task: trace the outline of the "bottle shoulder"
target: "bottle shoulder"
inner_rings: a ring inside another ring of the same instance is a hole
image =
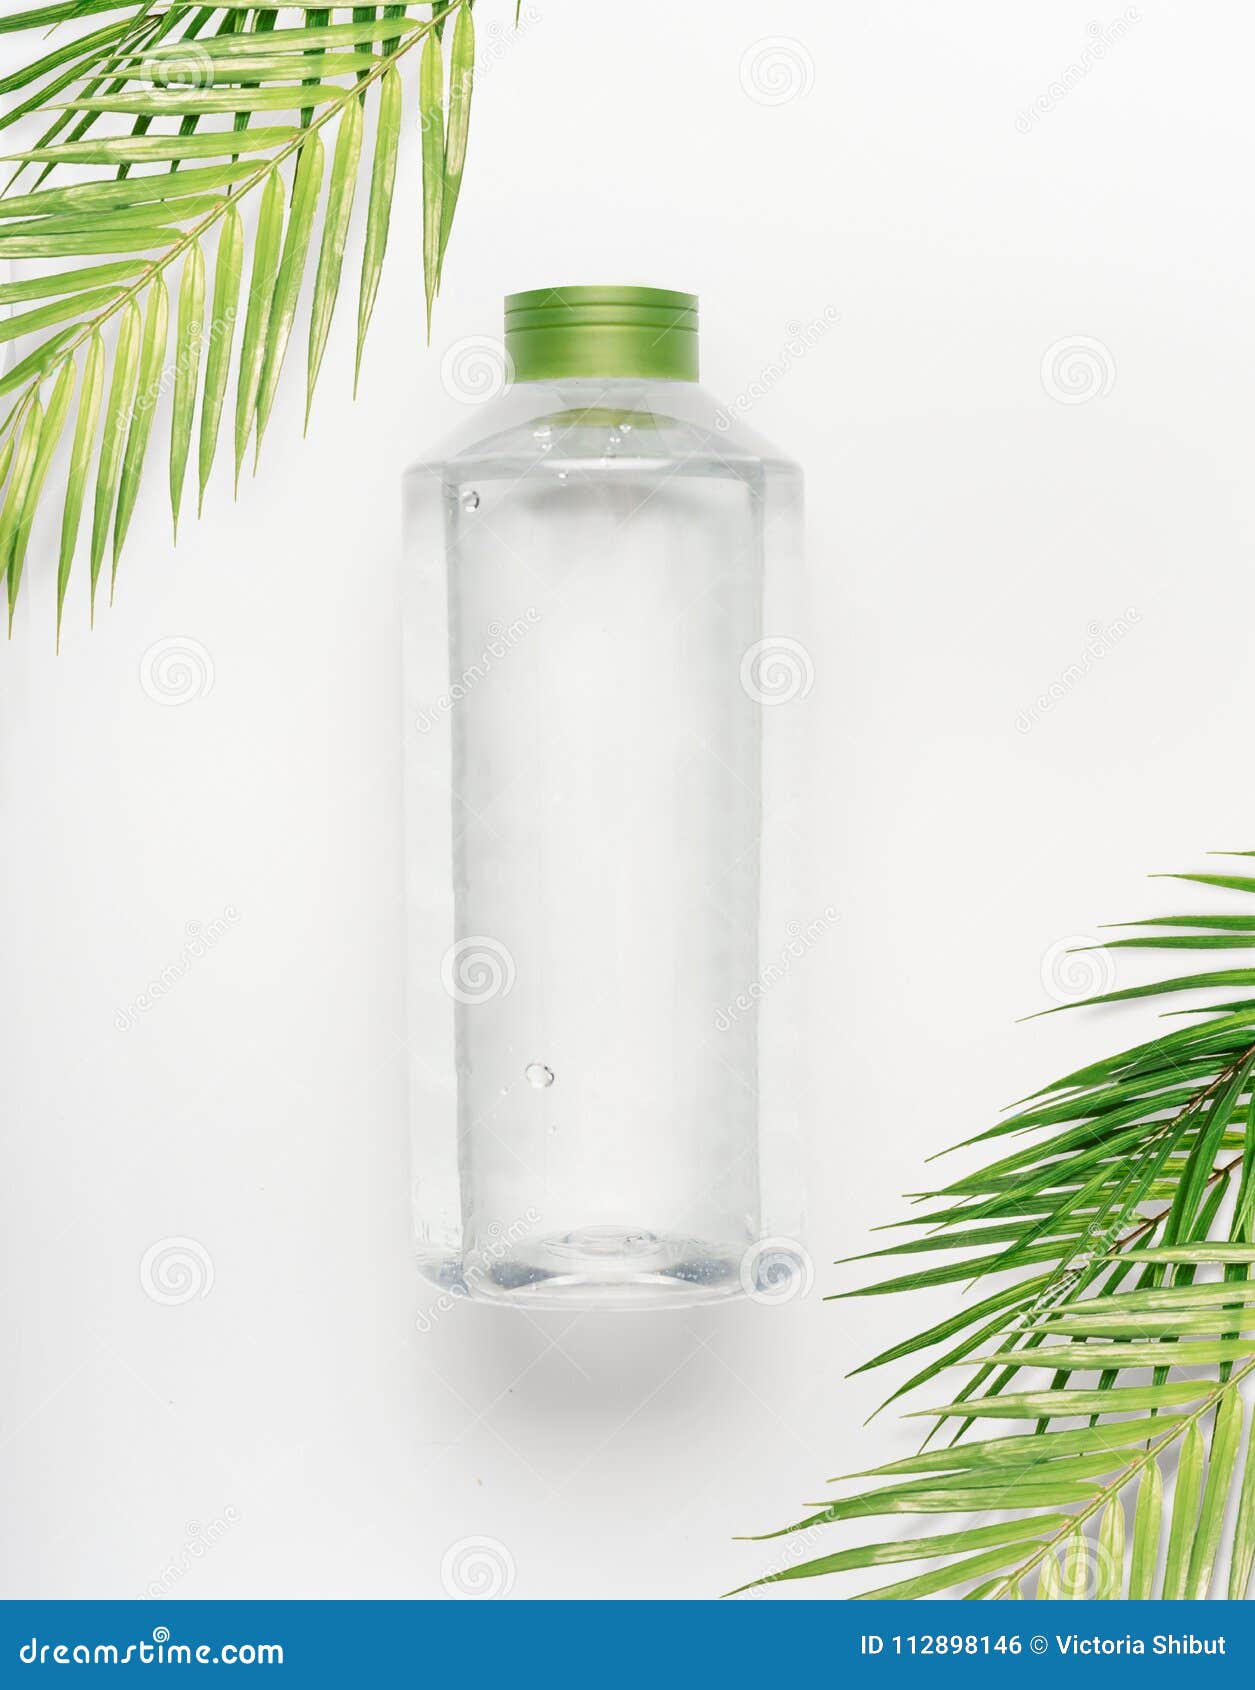
[[[533,469],[565,465],[668,464],[700,474],[754,480],[781,475],[800,478],[800,467],[729,414],[707,391],[690,382],[583,381],[519,383],[489,402],[411,470],[424,478],[433,474],[519,476]]]

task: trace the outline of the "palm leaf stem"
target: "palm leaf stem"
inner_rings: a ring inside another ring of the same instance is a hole
[[[1001,1599],[1008,1595],[1011,1587],[1025,1578],[1049,1555],[1057,1552],[1084,1523],[1120,1493],[1138,1473],[1193,1426],[1197,1426],[1201,1417],[1220,1404],[1239,1383],[1255,1372],[1255,1357],[1215,1387],[1189,1414],[1184,1414],[1160,1437],[1152,1441],[1086,1504],[1069,1517],[1068,1525],[1039,1547],[1025,1562],[995,1581],[988,1593],[989,1599]]]

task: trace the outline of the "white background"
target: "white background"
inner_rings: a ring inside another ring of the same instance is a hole
[[[110,612],[89,639],[82,579],[74,581],[64,654],[52,658],[51,530],[41,531],[13,644],[0,654],[0,1078],[3,1112],[0,1500],[3,1596],[441,1596],[445,1552],[477,1534],[506,1546],[518,1597],[714,1595],[779,1560],[732,1537],[796,1519],[828,1477],[912,1446],[909,1424],[864,1420],[888,1387],[845,1371],[954,1301],[823,1303],[862,1271],[833,1266],[923,1183],[923,1157],[992,1121],[999,1107],[1148,1018],[1013,1022],[1077,986],[1052,948],[1105,922],[1166,910],[1183,896],[1144,872],[1205,866],[1206,849],[1252,846],[1254,232],[1249,206],[1255,18],[1240,0],[1101,9],[1069,0],[1009,8],[1001,0],[606,6],[534,0],[531,22],[481,77],[467,181],[430,354],[419,332],[416,135],[411,129],[391,258],[358,405],[349,406],[352,305],[337,329],[307,442],[296,356],[256,481],[232,504],[224,466],[206,517],[171,552],[158,451]],[[424,1334],[409,1249],[401,984],[396,584],[399,471],[467,414],[440,383],[441,355],[463,336],[496,332],[504,291],[544,284],[621,279],[700,292],[706,381],[724,399],[762,386],[749,421],[805,464],[815,613],[808,629],[822,750],[808,805],[824,903],[841,921],[804,962],[817,1039],[811,1293],[778,1309],[742,1304],[703,1314],[543,1317],[461,1306]],[[190,1238],[213,1264],[207,1294],[167,1307],[143,1291],[144,1252],[168,1238]],[[152,647],[194,641],[213,664],[179,708],[153,699]],[[203,925],[239,917],[165,998],[124,1029],[117,1020]],[[840,318],[780,380],[760,381],[792,332],[834,310]],[[782,85],[761,69],[766,31],[784,39]],[[512,16],[512,0],[483,0],[480,33]]]

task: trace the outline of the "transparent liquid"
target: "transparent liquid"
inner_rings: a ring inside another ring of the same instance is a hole
[[[540,1305],[687,1303],[741,1292],[741,1263],[760,1230],[757,1018],[750,1012],[719,1030],[718,1011],[745,992],[757,973],[762,807],[762,708],[742,684],[742,658],[763,636],[765,472],[762,461],[658,410],[657,395],[634,391],[613,407],[560,403],[418,475],[416,532],[441,537],[447,568],[453,937],[443,969],[453,1008],[457,1079],[457,1245],[446,1255],[431,1229],[428,1271],[481,1297]]]

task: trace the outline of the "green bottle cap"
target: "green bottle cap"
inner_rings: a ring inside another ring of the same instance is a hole
[[[648,287],[579,286],[533,290],[509,295],[505,301],[505,343],[518,381],[616,377],[694,381],[698,379],[698,301],[695,295]]]

